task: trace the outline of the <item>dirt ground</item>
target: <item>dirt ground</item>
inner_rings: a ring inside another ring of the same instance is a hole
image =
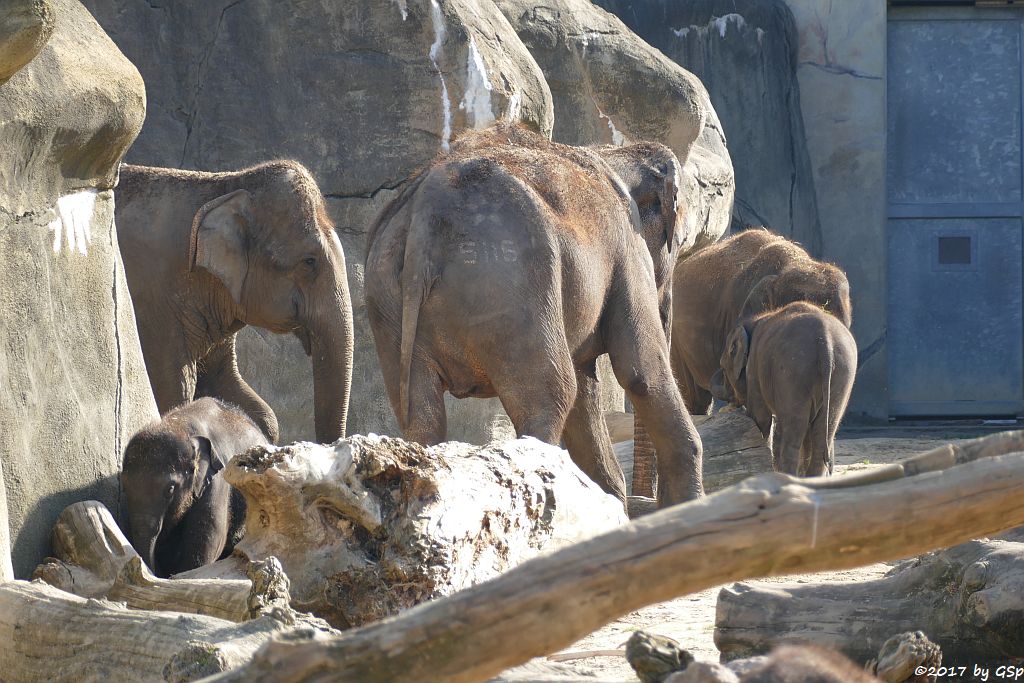
[[[651,606],[624,616],[576,643],[559,654],[576,655],[589,651],[620,650],[634,630],[643,630],[675,639],[699,660],[718,661],[718,652],[713,641],[716,599],[720,586],[705,591]],[[1004,429],[1013,429],[1013,424],[969,425],[933,425],[865,427],[844,427],[836,440],[836,476],[893,462],[957,439],[972,438]],[[563,663],[583,676],[592,675],[603,681],[637,681],[623,656],[597,656],[572,659]],[[832,581],[859,581],[877,578],[890,569],[888,564],[877,564],[854,570],[783,576],[748,583],[778,583]]]

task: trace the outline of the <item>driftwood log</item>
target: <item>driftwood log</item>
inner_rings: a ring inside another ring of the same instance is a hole
[[[52,546],[56,557],[47,559],[35,569],[33,578],[84,598],[106,598],[139,610],[161,610],[205,615],[233,621],[242,621],[255,617],[261,608],[288,603],[286,579],[273,557],[262,563],[240,564],[238,580],[172,580],[156,578],[148,569],[117,526],[108,510],[98,501],[85,501],[70,505],[59,516],[52,533]]]
[[[236,547],[234,557],[174,578],[237,577],[240,563],[277,556],[291,581],[292,607],[321,617],[340,629],[361,625],[495,577],[530,558],[620,526],[627,521],[621,503],[586,478],[561,449],[528,438],[480,447],[452,442],[429,448],[390,437],[356,436],[329,446],[301,442],[284,448],[259,447],[233,458],[223,475],[247,500],[246,536]]]
[[[240,623],[199,615],[127,609],[118,603],[79,597],[40,582],[11,581],[0,585],[0,680],[22,683],[78,683],[119,681],[184,683],[231,669],[251,659],[253,653],[276,634],[284,632],[310,640],[331,632],[324,622],[278,607],[255,619]]]
[[[263,647],[249,664],[215,679],[221,681],[434,681],[439,683],[484,681],[506,669],[568,645],[616,617],[643,606],[741,578],[854,567],[947,546],[1024,524],[1024,432],[1011,432],[940,448],[896,465],[842,477],[802,480],[776,473],[761,475],[701,500],[661,511],[611,532],[526,563],[496,579],[336,637],[311,642],[274,640]]]
[[[765,586],[737,584],[722,589],[719,595],[716,620],[715,641],[724,658],[729,659],[767,652],[775,643],[790,641],[811,642],[838,649],[859,662],[875,655],[890,636],[901,631],[921,631],[941,648],[947,665],[993,662],[1024,657],[1024,543],[981,539],[904,562],[882,579],[853,583],[784,584]]]

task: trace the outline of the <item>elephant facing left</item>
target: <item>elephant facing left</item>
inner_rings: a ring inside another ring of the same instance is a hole
[[[345,436],[352,373],[353,323],[344,252],[326,211],[320,190],[309,172],[295,161],[272,161],[239,171],[214,173],[128,165],[121,166],[115,221],[147,370],[160,413],[202,396],[217,397],[240,407],[274,443],[280,432],[274,411],[240,376],[236,361],[235,334],[247,324],[297,336],[312,361],[316,439],[327,444]]]

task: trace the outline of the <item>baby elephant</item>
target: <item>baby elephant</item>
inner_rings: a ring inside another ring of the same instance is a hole
[[[766,439],[775,417],[772,450],[776,470],[800,476],[816,476],[834,471],[834,438],[851,393],[857,366],[857,347],[853,336],[842,322],[820,308],[805,302],[794,302],[776,310],[745,319],[729,334],[720,360],[721,368],[712,378],[712,393],[717,398],[744,405]]]
[[[134,434],[125,451],[121,480],[127,503],[128,536],[133,545],[157,576],[165,577],[199,567],[228,555],[244,532],[245,503],[243,497],[218,474],[233,456],[253,446],[269,443],[255,423],[238,408],[212,398],[202,398],[170,410],[161,420]]]

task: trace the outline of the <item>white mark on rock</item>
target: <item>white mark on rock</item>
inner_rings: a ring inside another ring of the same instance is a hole
[[[70,251],[86,255],[88,246],[91,242],[91,226],[98,190],[92,188],[59,197],[55,209],[56,217],[49,223],[48,227],[54,234],[53,253],[61,253],[63,238],[66,239]]]
[[[465,93],[459,108],[466,111],[471,121],[472,128],[479,129],[489,126],[495,119],[491,106],[491,95],[492,85],[489,80],[485,64],[473,38],[471,35],[467,59],[467,73]]]
[[[592,31],[586,31],[581,34],[581,40],[584,50],[588,49],[591,42],[592,41],[596,43],[601,36],[601,33]]]
[[[685,27],[678,29],[671,29],[676,36],[680,38],[686,38],[690,31],[692,27]]]
[[[431,15],[435,38],[429,52],[430,59],[437,70],[441,81],[442,91],[443,121],[441,146],[443,151],[448,151],[450,147],[451,131],[451,105],[445,79],[437,61],[441,47],[446,37],[446,29],[444,23],[444,19],[438,0],[431,0]]]
[[[762,45],[765,35],[765,31],[758,27],[755,31],[757,38],[758,43]]]
[[[521,112],[522,98],[522,94],[519,92],[513,92],[509,100],[507,112],[505,118],[510,121],[518,120]]]
[[[745,25],[745,19],[740,15],[735,13],[731,13],[723,16],[713,19],[712,23],[719,31],[720,37],[725,38],[727,29],[729,23],[734,22],[738,30],[742,30]]]
[[[810,494],[810,497],[814,505],[814,509],[812,523],[812,528],[811,547],[812,549],[816,547],[817,534],[818,530],[818,523],[821,499],[819,493],[815,492]]]
[[[611,132],[611,136],[612,144],[619,146],[623,146],[626,142],[625,136],[616,128],[611,118],[603,113],[599,108],[598,110],[599,116],[607,121],[608,126]]]
[[[408,11],[407,0],[396,0],[398,7],[402,17],[403,21],[407,20],[408,16]]]

